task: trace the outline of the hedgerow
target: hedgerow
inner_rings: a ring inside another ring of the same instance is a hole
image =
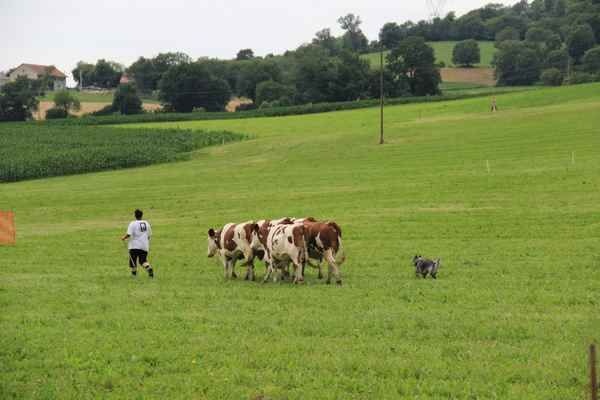
[[[47,177],[138,166],[189,159],[191,151],[203,147],[243,139],[245,135],[229,132],[206,132],[175,129],[167,130],[143,129],[122,129],[113,127],[75,126],[68,127],[48,124],[0,123],[0,182],[8,182]]]

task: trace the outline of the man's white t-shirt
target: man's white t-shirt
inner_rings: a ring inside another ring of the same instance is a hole
[[[135,220],[130,223],[127,230],[127,234],[130,236],[128,244],[128,249],[136,249],[143,250],[147,252],[149,251],[149,240],[152,234],[151,225],[145,220]]]

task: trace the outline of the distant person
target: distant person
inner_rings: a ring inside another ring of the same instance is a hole
[[[491,112],[496,112],[498,111],[497,107],[497,103],[495,95],[493,98],[492,96],[491,107]]]
[[[134,213],[135,217],[135,221],[132,221],[129,225],[125,235],[121,237],[121,241],[129,240],[128,244],[129,258],[129,265],[132,275],[136,276],[138,262],[147,271],[150,278],[154,277],[153,270],[147,259],[149,250],[149,242],[152,235],[151,225],[146,220],[142,220],[143,214],[142,210],[136,209]]]

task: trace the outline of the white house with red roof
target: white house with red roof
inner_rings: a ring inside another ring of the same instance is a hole
[[[66,88],[66,75],[62,72],[52,65],[48,66],[47,65],[29,64],[24,63],[9,71],[7,76],[9,81],[14,81],[20,76],[24,76],[30,79],[38,79],[47,76],[49,80],[48,89],[51,90],[61,90]]]

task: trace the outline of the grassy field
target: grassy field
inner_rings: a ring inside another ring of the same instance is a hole
[[[433,47],[436,58],[436,62],[444,62],[447,67],[453,67],[452,58],[453,48],[457,42],[449,41],[442,41],[440,42],[428,42],[429,45]],[[493,42],[485,41],[479,41],[479,44],[481,52],[481,62],[475,66],[477,67],[490,67],[496,49]],[[372,53],[364,55],[364,56],[374,68],[379,68],[380,62],[380,57],[379,53]]]
[[[498,95],[499,113],[488,113],[489,98],[386,107],[386,145],[378,146],[378,109],[369,109],[289,117],[155,124],[156,128],[223,129],[255,135],[252,140],[198,150],[190,161],[139,168],[0,185],[0,209],[16,210],[18,229],[17,247],[0,247],[0,398],[383,399],[585,399],[587,344],[599,338],[600,228],[599,84]],[[306,286],[223,281],[221,266],[206,257],[206,229],[234,221],[286,215],[333,218],[342,226],[348,259],[342,268],[344,286],[327,286],[308,270]],[[144,209],[154,231],[151,255],[157,278],[129,278],[124,247],[118,240],[136,207]],[[415,279],[409,260],[416,252],[443,259],[438,281]]]

